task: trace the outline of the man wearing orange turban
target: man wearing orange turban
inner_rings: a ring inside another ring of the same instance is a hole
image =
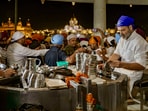
[[[99,36],[92,36],[89,41],[90,44],[97,43],[100,45],[101,43],[101,37]]]
[[[101,43],[101,39],[100,36],[92,36],[89,40],[89,44],[90,46],[93,50],[98,48],[99,47]]]
[[[97,57],[97,61],[100,62],[98,63],[103,62],[103,58],[97,53],[102,51],[101,44],[101,37],[99,36],[92,36],[89,40],[89,44],[92,51],[91,50],[91,54],[98,56]]]

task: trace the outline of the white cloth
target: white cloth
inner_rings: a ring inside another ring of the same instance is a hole
[[[74,34],[71,34],[67,36],[67,40],[69,40],[73,38],[77,39],[76,38],[78,37]]]
[[[1,63],[6,64],[6,49],[3,49],[1,46],[0,48],[0,60],[1,58],[0,62],[3,62]]]
[[[88,47],[88,41],[83,40],[80,42],[80,46],[83,47],[83,46]]]
[[[18,40],[24,37],[25,36],[22,32],[18,31],[17,31],[12,35],[12,39],[11,42],[13,42]]]
[[[145,67],[146,67],[146,53],[144,52],[148,51],[148,43],[142,38],[144,37],[142,37],[134,31],[128,39],[126,40],[121,37],[121,39],[120,39],[115,51],[113,52],[115,53],[119,55],[120,55],[121,59],[121,61],[123,61],[131,63],[135,63],[135,62],[140,64]],[[129,89],[130,93],[129,91],[130,95],[133,87],[134,82],[140,79],[141,79],[143,72],[144,71],[138,71],[134,70],[136,71],[130,70],[130,71],[122,68],[122,71],[121,68],[115,68],[115,71],[125,74],[129,77]]]
[[[114,38],[116,37],[110,36],[109,35],[106,39],[109,44],[112,45],[111,41],[116,39]]]
[[[129,69],[119,68],[115,68],[114,70],[115,72],[119,72],[119,73],[127,75],[128,79],[128,91],[130,96],[132,97],[132,95],[131,94],[134,83],[138,80],[141,79],[143,71],[127,70]]]
[[[10,44],[7,49],[7,58],[8,66],[9,66],[13,64],[18,64],[20,66],[24,66],[25,64],[25,63],[27,56],[44,56],[49,49],[45,49],[37,50],[30,49],[26,47],[25,47],[20,44],[16,42],[11,44]]]
[[[107,57],[109,57],[114,53],[115,49],[115,47],[108,47],[110,48],[106,48],[107,53]]]

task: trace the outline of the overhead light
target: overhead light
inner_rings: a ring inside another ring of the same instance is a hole
[[[75,6],[75,2],[72,2],[72,6]]]
[[[44,4],[45,2],[45,0],[41,0],[41,4]]]
[[[8,0],[9,3],[11,0]]]
[[[132,7],[134,5],[131,4],[128,6]]]

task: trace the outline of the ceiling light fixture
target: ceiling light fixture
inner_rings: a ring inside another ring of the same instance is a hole
[[[41,4],[44,4],[45,2],[45,0],[41,0]]]
[[[75,6],[75,2],[72,2],[72,6]]]
[[[130,6],[131,9],[133,5],[132,4],[128,5]]]

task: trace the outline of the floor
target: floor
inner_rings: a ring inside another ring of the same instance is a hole
[[[128,100],[128,106],[127,107],[128,111],[140,111],[140,105],[138,100],[136,100],[136,102],[132,100]],[[144,110],[142,111],[148,111],[148,105],[144,105],[143,109],[144,107]]]
[[[134,104],[132,105],[128,105],[128,109],[127,107],[128,111],[140,111],[140,105],[138,104]],[[144,106],[144,110],[142,111],[148,111],[148,106]]]

